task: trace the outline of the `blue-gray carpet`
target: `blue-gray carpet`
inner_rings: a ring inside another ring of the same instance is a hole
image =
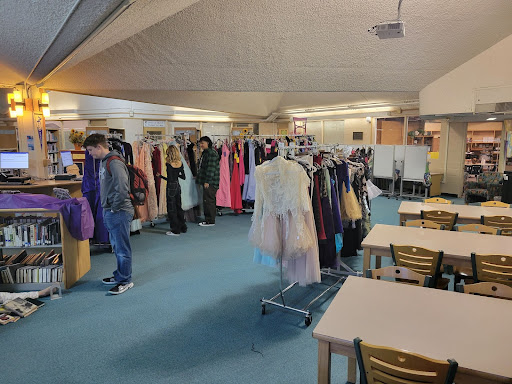
[[[0,361],[1,381],[5,383],[124,383],[315,383],[317,375],[317,342],[312,337],[312,331],[327,308],[333,296],[328,295],[312,306],[313,322],[309,328],[304,327],[304,317],[267,306],[267,315],[261,315],[260,297],[268,298],[277,293],[279,282],[278,270],[252,263],[252,249],[247,242],[247,234],[251,223],[249,215],[219,217],[215,228],[203,228],[190,224],[188,233],[179,237],[164,236],[168,224],[160,224],[153,228],[145,228],[140,236],[132,237],[134,288],[119,296],[107,296],[108,287],[102,285],[101,278],[110,276],[115,266],[115,256],[110,253],[91,252],[91,271],[58,301],[45,300],[47,304],[28,318],[0,327],[3,355]],[[397,211],[400,201],[380,197],[372,201],[372,223],[399,224]],[[290,304],[302,307],[324,289],[323,285],[292,289],[287,296]],[[333,356],[333,383],[341,383],[346,381],[345,358]],[[362,266],[362,256],[344,260],[358,271]]]

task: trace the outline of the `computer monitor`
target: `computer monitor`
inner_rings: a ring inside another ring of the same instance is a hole
[[[62,164],[65,168],[66,167],[73,165],[73,160],[71,151],[61,151],[60,154],[61,154]]]
[[[29,169],[29,152],[0,152],[0,169]]]

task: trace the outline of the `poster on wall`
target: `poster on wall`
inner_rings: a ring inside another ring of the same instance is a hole
[[[34,144],[34,137],[32,136],[27,135],[27,143],[28,149],[29,151],[33,151],[35,149]]]
[[[38,131],[38,133],[41,151],[43,148],[43,139],[42,135],[43,133],[44,117],[41,115],[35,115],[35,124]]]
[[[294,128],[294,134],[297,135],[305,135],[306,133],[306,128],[307,118],[299,118],[295,117],[293,118]]]

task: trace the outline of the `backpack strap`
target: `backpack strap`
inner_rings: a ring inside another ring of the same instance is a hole
[[[113,160],[119,160],[123,162],[125,165],[125,161],[120,157],[115,155],[113,156],[112,156],[107,159],[106,168],[109,174],[109,175],[113,175],[111,173],[110,166],[110,162]]]

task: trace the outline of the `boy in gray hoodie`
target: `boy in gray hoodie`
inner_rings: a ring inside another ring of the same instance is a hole
[[[99,173],[100,185],[100,193],[104,223],[109,233],[109,237],[117,260],[117,268],[112,277],[107,277],[102,280],[105,285],[115,285],[108,291],[115,295],[120,294],[133,287],[132,276],[132,254],[130,242],[130,224],[133,218],[134,210],[130,197],[130,185],[129,172],[120,153],[114,150],[110,151],[105,136],[100,134],[93,134],[87,137],[83,145],[92,157],[101,160]]]

